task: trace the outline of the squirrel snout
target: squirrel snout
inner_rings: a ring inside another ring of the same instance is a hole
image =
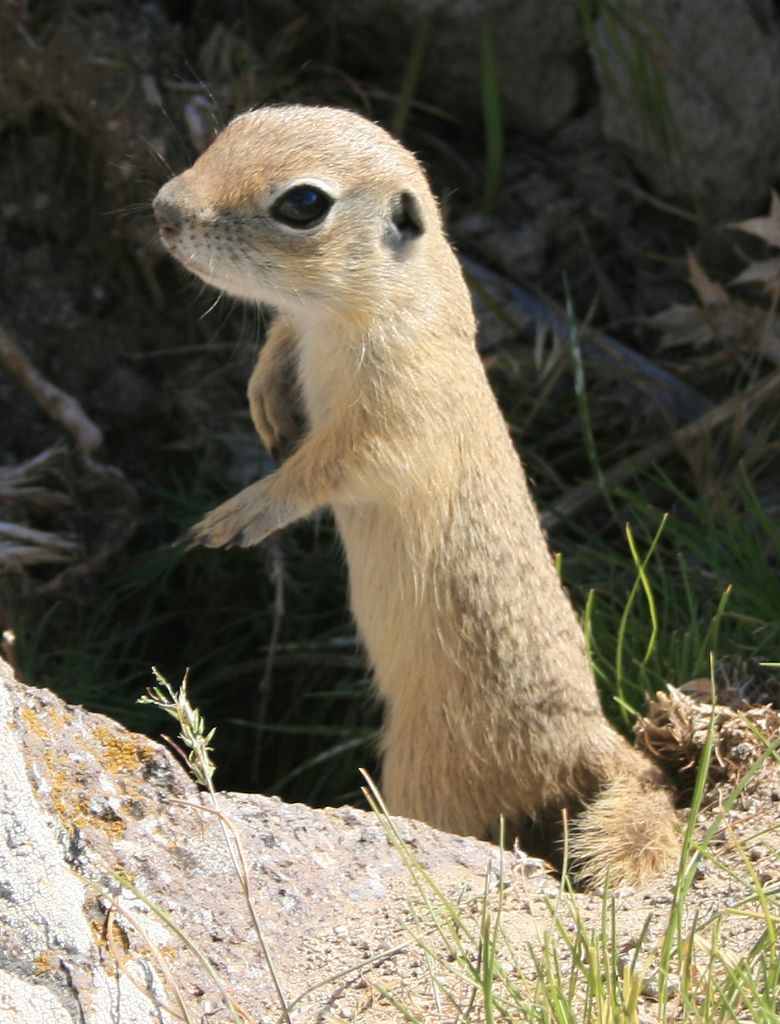
[[[165,189],[161,189],[153,203],[153,211],[158,224],[161,238],[165,244],[169,245],[176,241],[181,233],[183,220],[181,211],[178,206],[163,195]]]

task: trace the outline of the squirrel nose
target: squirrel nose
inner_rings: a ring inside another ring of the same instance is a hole
[[[173,243],[181,233],[182,225],[182,215],[178,206],[163,196],[161,191],[156,197],[153,203],[153,209],[163,242],[167,244]]]

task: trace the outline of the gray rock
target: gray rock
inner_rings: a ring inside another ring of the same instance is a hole
[[[216,807],[202,795],[167,750],[103,717],[65,704],[51,693],[19,684],[0,660],[0,1020],[5,1024],[165,1024],[184,1019],[212,1024],[286,1021],[228,844],[240,838],[251,901],[293,1024],[355,1018],[366,1024],[390,1024],[401,1016],[382,992],[389,991],[420,1021],[454,1019],[455,1009],[443,1017],[436,1000],[454,987],[462,1007],[477,998],[477,988],[462,984],[479,958],[485,921],[501,920],[499,956],[511,978],[519,963],[530,978],[543,945],[582,928],[597,934],[604,921],[601,898],[562,895],[539,861],[474,840],[446,835],[399,817],[386,822],[355,808],[316,810],[253,794],[217,794]],[[724,851],[688,894],[684,927],[745,897],[739,848]],[[616,947],[631,948],[646,931],[649,908],[662,906],[672,881],[663,877],[647,893],[616,892]],[[777,767],[771,760],[754,782],[753,815],[743,828],[766,837],[777,829]],[[758,912],[752,922],[726,914],[718,932],[721,948],[741,957],[756,945],[764,920]],[[231,998],[241,1011],[227,1009]]]
[[[604,131],[608,139],[623,146],[654,191],[697,201],[713,216],[733,215],[765,200],[770,185],[780,168],[780,18],[770,0],[624,0],[607,6],[591,42],[591,51],[601,88]],[[619,12],[619,19],[609,13],[611,8]]]
[[[167,1014],[159,1014],[126,976],[106,970],[84,909],[87,896],[84,884],[69,868],[65,857],[66,837],[64,825],[43,809],[33,792],[20,743],[26,728],[38,729],[38,719],[25,719],[23,710],[13,697],[19,692],[5,663],[0,662],[0,733],[3,742],[0,763],[0,981],[0,1007],[4,1024],[40,1022],[94,1024],[142,1024],[172,1020]],[[38,773],[42,765],[33,765],[40,784],[52,794],[52,782]],[[62,762],[61,771],[67,773],[67,762]]]
[[[505,126],[537,134],[548,133],[562,125],[576,107],[579,90],[579,57],[587,46],[575,3],[557,4],[542,0],[371,0],[343,0],[337,6],[325,0],[300,0],[302,9],[335,27],[341,52],[349,53],[349,63],[352,68],[361,63],[370,68],[372,77],[381,77],[387,88],[397,92],[411,50],[413,37],[427,13],[433,12],[421,73],[420,94],[450,114],[465,118],[481,116],[481,82],[480,25],[489,25],[494,45]]]
[[[420,871],[450,899],[477,899],[484,888],[486,871],[498,869],[499,851],[487,843],[444,835],[418,823],[395,819],[396,828],[415,864],[405,862],[374,815],[351,808],[320,811],[253,794],[218,794],[216,813],[167,750],[101,716],[67,705],[48,691],[22,686],[0,660],[0,790],[0,1017],[4,1024],[166,1024],[174,1018],[161,1008],[183,1001],[194,1020],[223,1024],[239,1019],[226,1008],[226,992],[256,1020],[278,1021],[281,1010],[220,822],[240,839],[249,873],[252,900],[288,1003],[295,1003],[294,1019],[311,1021],[338,1003],[339,1011],[360,999],[366,971],[406,971],[420,954],[405,926],[411,903],[419,899]],[[503,862],[528,892],[556,892],[539,860],[507,853]]]

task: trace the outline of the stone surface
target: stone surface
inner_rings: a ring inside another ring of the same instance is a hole
[[[604,132],[609,140],[624,147],[654,192],[695,200],[713,215],[731,215],[765,202],[770,184],[776,177],[780,148],[780,14],[770,0],[685,0],[621,0],[619,20],[612,12],[613,5],[606,5],[591,42],[591,52],[600,85]]]
[[[4,755],[0,764],[3,810],[0,850],[0,1007],[28,1022],[21,1007],[41,1006],[38,1019],[96,1024],[138,1024],[172,1019],[155,1016],[154,1002],[175,1006],[171,978],[193,1018],[216,1024],[232,1021],[221,993],[224,987],[256,1019],[275,1020],[281,1011],[220,823],[239,835],[250,874],[253,901],[288,1002],[322,983],[298,1004],[299,1020],[313,1020],[331,1004],[352,1005],[363,996],[366,972],[414,975],[419,954],[410,933],[410,906],[420,897],[415,877],[373,815],[351,808],[318,811],[258,795],[219,794],[217,815],[166,749],[102,717],[65,704],[49,692],[15,683],[7,664],[0,662],[0,722]],[[475,898],[484,888],[486,871],[498,869],[498,850],[488,844],[444,835],[417,823],[398,820],[399,833],[419,865],[450,898]],[[506,854],[506,867],[529,892],[554,894],[556,888],[538,860]],[[195,949],[214,969],[204,970]],[[150,993],[143,997],[127,976]],[[162,966],[171,977],[160,982]]]
[[[85,909],[87,894],[83,882],[67,866],[73,851],[74,836],[58,818],[46,814],[34,794],[19,739],[26,732],[23,720],[16,717],[21,710],[3,683],[12,683],[5,663],[1,663],[3,676],[0,680],[0,729],[2,756],[0,764],[0,1006],[3,1022],[82,1021],[86,1024],[142,1024],[161,1019],[150,1004],[126,978],[103,965]],[[67,764],[52,766],[63,787],[70,788]],[[55,783],[38,774],[38,783],[52,795]]]
[[[552,4],[544,0],[389,0],[344,0],[336,6],[324,0],[299,0],[300,6],[312,16],[335,25],[339,44],[353,69],[362,61],[373,75],[380,75],[390,91],[398,92],[414,39],[425,17],[432,16],[420,72],[420,94],[451,115],[467,120],[482,115],[482,66],[480,34],[482,24],[490,30],[495,54],[504,122],[507,127],[541,135],[557,129],[571,115],[579,99],[581,57],[587,45],[575,4]]]
[[[365,1024],[403,1020],[393,1000],[426,1024],[452,1021],[459,1010],[480,998],[472,967],[480,961],[484,923],[501,917],[500,944],[495,954],[514,985],[533,985],[532,951],[539,957],[545,943],[557,943],[563,963],[569,954],[563,937],[580,925],[599,931],[605,914],[601,895],[566,895],[537,860],[471,839],[456,838],[402,818],[385,821],[355,808],[316,810],[253,794],[217,794],[212,805],[165,748],[102,717],[65,704],[50,692],[17,683],[8,666],[0,661],[0,1018],[4,1024],[164,1024],[183,1018],[216,1024],[284,1021],[262,945],[271,955],[292,1023],[358,1019]],[[775,885],[778,770],[771,762],[728,813],[717,847],[718,862],[704,865],[685,905],[686,927],[715,913],[719,948],[735,957],[746,955],[761,932],[763,917],[728,914],[730,904],[745,905],[743,847],[766,885]],[[672,905],[673,879],[663,878],[646,892],[617,891],[611,908],[620,949],[630,949],[641,934],[658,943]],[[263,941],[258,936],[231,852],[246,864],[249,895]],[[699,828],[704,829],[723,803],[715,790]]]

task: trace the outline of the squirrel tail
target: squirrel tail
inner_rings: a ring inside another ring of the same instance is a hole
[[[613,885],[627,884],[640,886],[654,878],[674,870],[679,857],[680,841],[671,789],[662,774],[637,753],[636,763],[620,767],[624,769],[607,780],[571,826],[569,837],[569,855],[576,877],[588,888],[603,887],[608,881]]]

